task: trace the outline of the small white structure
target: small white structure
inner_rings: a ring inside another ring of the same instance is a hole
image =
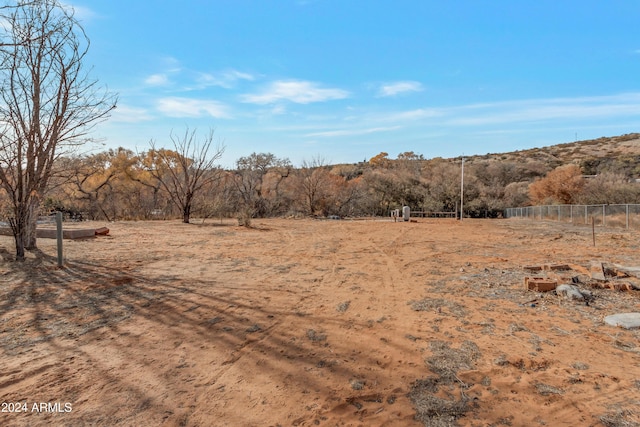
[[[402,210],[403,218],[404,221],[410,221],[410,207],[408,206],[403,206]]]
[[[395,223],[397,221],[400,215],[400,210],[398,209],[393,209],[395,210],[391,210],[391,217]]]

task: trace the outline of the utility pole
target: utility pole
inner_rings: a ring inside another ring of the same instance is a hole
[[[460,212],[460,219],[462,222],[463,216],[464,196],[464,154],[463,154],[461,162],[461,191]]]

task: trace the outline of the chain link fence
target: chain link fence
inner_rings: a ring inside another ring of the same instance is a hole
[[[617,205],[557,205],[535,206],[512,208],[505,209],[505,218],[518,218],[534,220],[550,220],[575,224],[580,225],[589,225],[593,222],[596,226],[632,229],[640,229],[640,204],[619,204]]]

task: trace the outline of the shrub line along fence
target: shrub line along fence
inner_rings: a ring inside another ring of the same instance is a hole
[[[519,218],[535,220],[551,220],[576,224],[589,224],[593,221],[595,225],[630,229],[640,229],[640,204],[613,204],[609,205],[551,205],[510,208],[505,209],[504,214],[505,218]]]

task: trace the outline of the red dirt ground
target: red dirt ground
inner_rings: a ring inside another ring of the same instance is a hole
[[[66,268],[56,269],[55,240],[39,239],[39,250],[20,265],[11,260],[14,251],[11,237],[0,236],[0,391],[0,426],[88,425],[97,426],[414,426],[424,425],[513,426],[558,426],[639,425],[640,333],[604,325],[606,314],[640,311],[639,291],[622,292],[593,288],[588,273],[591,260],[640,267],[638,232],[598,228],[594,248],[590,228],[512,220],[479,220],[421,219],[416,222],[288,220],[256,220],[253,229],[241,228],[229,220],[187,225],[174,221],[112,223],[110,236],[65,242]],[[594,292],[590,304],[567,300],[552,293],[541,294],[524,290],[525,267],[549,264],[569,264],[569,271],[534,273],[567,282],[577,276],[580,288]],[[634,277],[617,280],[637,283]]]

